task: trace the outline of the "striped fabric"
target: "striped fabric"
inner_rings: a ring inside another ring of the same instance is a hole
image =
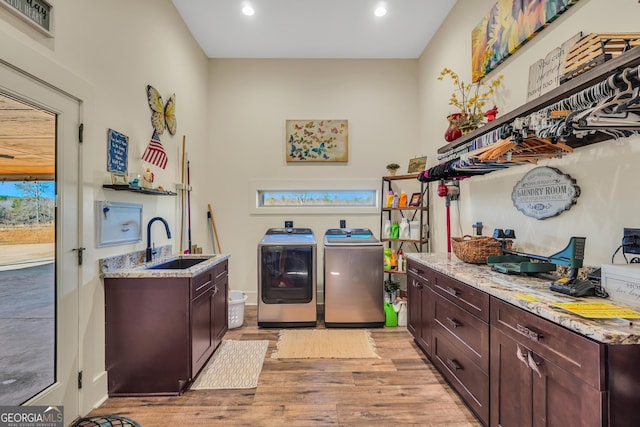
[[[163,169],[167,168],[166,167],[167,161],[167,156],[163,146],[162,145],[158,133],[154,130],[151,140],[146,149],[142,157],[143,160],[148,162]]]

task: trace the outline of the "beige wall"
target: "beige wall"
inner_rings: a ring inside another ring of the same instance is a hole
[[[111,1],[83,0],[50,1],[55,9],[55,38],[48,38],[28,26],[4,9],[0,7],[0,59],[42,79],[81,100],[86,139],[83,145],[82,231],[83,237],[82,246],[87,248],[81,273],[79,310],[81,355],[67,355],[79,359],[84,379],[84,385],[81,397],[81,411],[87,412],[106,397],[106,375],[104,363],[104,311],[103,286],[98,274],[98,258],[145,249],[146,229],[141,243],[95,248],[94,201],[103,200],[143,203],[143,223],[159,214],[167,219],[176,236],[179,224],[177,197],[144,196],[101,189],[103,183],[110,183],[106,168],[106,145],[107,129],[112,128],[129,136],[129,171],[136,171],[142,168],[141,156],[152,134],[145,89],[147,83],[155,86],[165,98],[175,91],[177,100],[178,133],[171,138],[166,131],[161,140],[170,157],[166,171],[153,167],[158,184],[170,189],[180,180],[179,149],[183,135],[187,135],[187,141],[203,141],[208,130],[205,124],[207,104],[207,59],[187,29],[170,0]],[[177,244],[176,239],[167,240],[158,228],[153,234],[156,244]]]
[[[271,180],[288,182],[292,186],[321,180],[370,181],[379,188],[386,164],[393,162],[400,164],[405,173],[409,158],[423,154],[417,145],[418,129],[417,65],[416,60],[210,60],[208,136],[203,157],[195,169],[198,214],[206,212],[206,203],[212,204],[222,250],[231,254],[230,269],[230,286],[242,290],[250,296],[249,303],[254,303],[257,290],[257,244],[269,227],[282,227],[285,219],[293,219],[295,226],[312,228],[320,244],[326,229],[338,227],[340,219],[347,219],[347,226],[371,228],[378,236],[380,224],[380,214],[354,215],[323,214],[319,215],[258,215],[250,213],[251,183]],[[318,163],[304,164],[287,164],[285,160],[285,123],[286,119],[347,119],[349,123],[349,162],[345,164]],[[322,291],[322,246],[318,245],[319,286]],[[198,239],[210,245],[208,236],[199,234]],[[207,216],[201,214],[198,219],[198,229]]]
[[[531,167],[522,166],[463,181],[459,206],[460,216],[456,205],[452,206],[452,236],[474,233],[471,225],[480,220],[487,227],[484,234],[491,234],[494,228],[513,228],[516,232],[518,249],[531,253],[549,255],[563,249],[571,236],[587,236],[585,258],[586,265],[598,265],[611,262],[611,256],[620,244],[624,227],[640,227],[638,218],[640,170],[637,166],[640,161],[639,136],[617,140],[612,140],[581,148],[560,160],[540,161],[537,165],[555,167],[577,180],[582,192],[575,206],[558,216],[542,220],[526,217],[512,206],[511,193],[513,187]],[[429,167],[436,164],[436,149],[445,144],[442,136],[447,125],[445,116],[452,111],[447,103],[453,88],[452,83],[436,79],[443,67],[449,67],[459,72],[463,80],[470,81],[470,31],[496,1],[490,0],[459,0],[432,42],[425,50],[420,60],[420,87],[421,117],[420,143],[430,155]],[[637,31],[637,18],[640,14],[640,5],[626,0],[581,0],[492,72],[504,74],[502,96],[498,103],[501,115],[525,103],[529,65],[578,32]],[[432,223],[435,230],[434,246],[437,251],[446,251],[445,213],[444,200],[435,197]],[[615,262],[625,262],[619,254]]]

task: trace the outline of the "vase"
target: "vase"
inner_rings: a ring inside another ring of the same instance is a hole
[[[395,176],[397,171],[397,169],[388,169],[388,172],[389,176]]]
[[[457,124],[458,120],[463,117],[463,113],[453,113],[446,117],[449,122],[449,126],[445,132],[444,137],[447,142],[451,142],[458,138],[462,136],[462,131]]]

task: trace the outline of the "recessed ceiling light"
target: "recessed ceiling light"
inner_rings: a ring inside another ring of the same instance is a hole
[[[247,5],[242,8],[242,13],[247,16],[253,16],[255,12],[253,8],[249,5]]]
[[[386,15],[387,11],[387,10],[384,6],[380,6],[376,8],[374,12],[375,16],[380,17]]]

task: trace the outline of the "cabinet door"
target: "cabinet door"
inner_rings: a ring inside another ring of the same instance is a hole
[[[490,333],[491,346],[490,351],[491,364],[490,369],[490,396],[491,401],[490,418],[490,425],[497,427],[532,427],[532,372],[526,361],[528,349],[499,331],[492,327]]]
[[[212,320],[212,314],[214,310],[214,288],[212,287],[192,301],[191,331],[192,339],[191,343],[192,353],[192,378],[196,376],[214,350],[212,336],[213,327]]]
[[[216,284],[213,291],[212,324],[212,343],[213,349],[216,349],[219,345],[228,328],[228,290],[227,283],[228,279],[226,276]]]
[[[571,426],[582,427],[594,427],[603,425],[603,411],[605,399],[605,392],[601,392],[591,387],[577,377],[560,368],[556,365],[532,352],[526,356],[531,366],[536,366],[532,369],[533,385],[533,427]]]
[[[423,284],[419,289],[420,309],[420,326],[417,332],[417,339],[419,344],[428,356],[431,356],[432,352],[432,340],[433,318],[434,306],[433,293],[427,285]]]
[[[417,330],[420,328],[421,308],[421,300],[419,291],[420,283],[418,279],[410,273],[407,277],[407,300],[408,318],[407,327],[409,331],[416,340],[418,338],[418,334]]]

